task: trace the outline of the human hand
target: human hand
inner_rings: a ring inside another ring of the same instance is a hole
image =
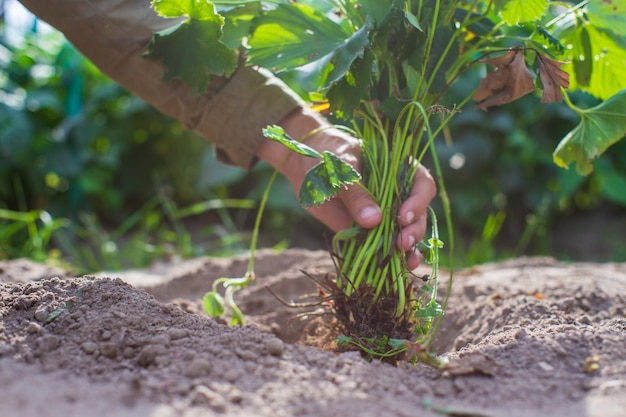
[[[420,165],[408,198],[404,201],[399,210],[399,223],[402,228],[397,240],[397,248],[407,253],[407,266],[411,269],[416,268],[421,261],[421,254],[416,249],[416,245],[425,235],[427,223],[427,209],[436,192],[435,182],[426,168]],[[288,135],[297,139],[320,127],[328,127],[307,138],[306,144],[319,151],[329,150],[359,171],[361,167],[361,151],[359,141],[342,131],[329,127],[327,122],[315,113],[301,109],[284,118],[280,124]],[[335,232],[350,227],[354,221],[363,228],[372,228],[379,224],[382,219],[381,209],[367,192],[357,185],[353,184],[345,188],[334,198],[317,207],[309,207],[307,211]],[[258,156],[277,168],[290,182],[297,193],[308,170],[320,161],[288,151],[283,145],[268,139],[262,143],[257,152]]]

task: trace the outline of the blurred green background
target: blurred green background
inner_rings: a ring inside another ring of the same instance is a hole
[[[247,250],[258,203],[273,170],[261,163],[248,173],[216,162],[211,145],[106,78],[58,34],[30,18],[28,28],[11,28],[9,17],[0,27],[0,260],[22,257],[63,265],[78,273],[148,266],[155,261],[208,255],[227,256]],[[465,266],[522,255],[547,255],[566,260],[626,261],[626,144],[623,140],[596,161],[594,173],[587,178],[554,166],[551,154],[560,139],[578,122],[566,106],[540,105],[533,95],[489,112],[478,112],[468,108],[458,115],[447,135],[438,144],[453,210],[454,227],[458,240],[455,265]],[[272,188],[262,225],[260,246],[326,249],[327,230],[308,216],[299,205],[287,181],[281,178]],[[460,95],[475,87],[481,74],[476,70],[454,86]],[[579,94],[571,97],[582,106],[595,104],[593,98]]]

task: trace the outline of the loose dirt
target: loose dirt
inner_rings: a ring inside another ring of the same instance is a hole
[[[60,272],[21,260],[0,263],[0,417],[61,416],[119,417],[126,416],[300,416],[479,416],[622,417],[626,415],[626,264],[561,263],[549,258],[527,258],[476,267],[457,273],[449,306],[435,347],[455,365],[443,373],[425,365],[367,363],[356,352],[338,353],[317,347],[328,330],[320,307],[290,308],[282,304],[265,286],[288,302],[315,301],[316,285],[301,272],[320,277],[333,268],[328,254],[316,251],[289,250],[278,253],[265,250],[257,253],[255,282],[236,296],[250,323],[246,326],[230,327],[201,313],[201,299],[215,278],[243,276],[248,258],[196,259],[175,265],[157,265],[149,270],[102,274],[98,277],[67,278]]]

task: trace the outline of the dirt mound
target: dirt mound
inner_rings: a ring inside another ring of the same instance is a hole
[[[300,270],[319,277],[333,268],[327,253],[290,250],[279,253],[260,251],[256,263],[257,281],[236,296],[251,325],[233,328],[201,315],[200,300],[215,278],[243,276],[248,258],[197,259],[178,265],[160,265],[150,270],[107,275],[115,277],[50,278],[50,271],[13,263],[0,264],[0,415],[24,417],[46,415],[91,416],[281,416],[362,415],[432,416],[442,413],[467,416],[624,416],[626,411],[626,264],[562,264],[546,258],[521,259],[469,269],[458,274],[437,346],[456,365],[445,375],[425,365],[396,367],[363,361],[356,352],[338,354],[305,345],[324,329],[321,321],[311,321],[323,311],[315,307],[292,309],[279,302],[266,286],[286,301],[315,300],[316,286]]]

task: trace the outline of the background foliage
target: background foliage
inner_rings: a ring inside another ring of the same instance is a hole
[[[103,76],[56,33],[43,36],[33,33],[16,42],[0,36],[0,258],[31,257],[38,260],[62,259],[81,271],[144,266],[163,257],[230,253],[247,248],[247,236],[255,206],[272,171],[261,163],[251,174],[216,163],[210,145],[159,113]],[[487,113],[468,110],[456,117],[448,134],[439,141],[439,152],[447,162],[445,175],[452,198],[454,222],[464,240],[461,246],[461,264],[465,265],[521,254],[550,254],[569,259],[626,260],[625,223],[626,193],[626,144],[622,141],[595,162],[595,172],[587,178],[555,167],[551,157],[557,140],[577,123],[573,113],[561,106],[536,106],[537,97],[529,97]],[[286,245],[324,248],[323,229],[304,214],[285,180],[274,186],[264,224],[263,245]],[[466,81],[455,85],[454,89],[474,89],[483,73],[469,72]],[[582,237],[566,245],[560,243],[560,234],[578,229]],[[583,105],[594,105],[594,98],[579,93],[572,98]]]
[[[200,137],[185,130],[178,122],[164,116],[104,76],[57,33],[42,35],[32,33],[17,41],[10,41],[8,36],[0,36],[0,196],[0,259],[27,256],[43,261],[51,256],[66,258],[80,270],[142,266],[162,257],[230,253],[247,249],[247,229],[255,213],[253,209],[265,183],[271,174],[270,168],[261,164],[250,175],[216,162],[211,146]],[[285,223],[302,216],[303,211],[287,189],[287,181],[280,181],[269,203],[270,210],[266,222],[275,233],[265,243],[273,245],[292,238]]]
[[[626,260],[626,221],[624,217],[626,205],[626,142],[620,141],[593,163],[594,171],[587,177],[578,175],[574,169],[564,170],[553,163],[553,151],[559,140],[579,122],[577,116],[566,107],[558,104],[537,106],[537,98],[531,95],[515,102],[485,112],[467,109],[453,120],[450,135],[452,139],[446,142],[444,138],[439,142],[439,155],[448,160],[444,173],[452,198],[453,216],[465,241],[465,258],[462,262],[466,265],[502,257],[537,254],[554,256],[565,259]],[[576,104],[585,107],[596,104],[596,99],[583,93],[571,95]],[[471,80],[478,74],[470,74],[465,84],[457,84],[455,88],[470,88],[477,83]]]

